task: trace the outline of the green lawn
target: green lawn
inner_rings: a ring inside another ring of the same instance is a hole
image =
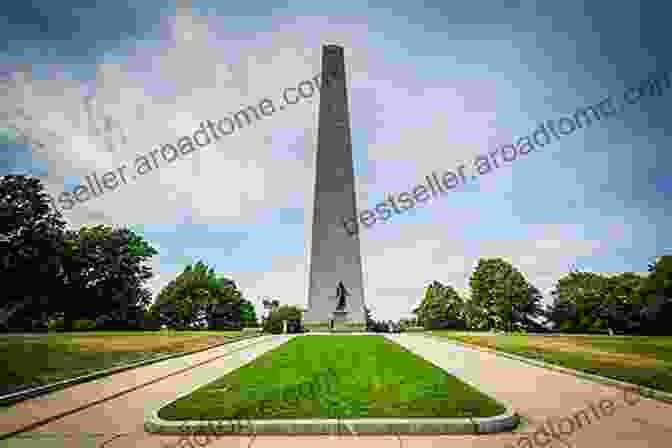
[[[242,409],[255,418],[289,418],[424,417],[484,417],[505,413],[505,408],[485,395],[423,359],[381,336],[323,335],[310,335],[295,338],[244,366],[168,405],[159,411],[159,417],[168,420],[214,420],[239,416]]]
[[[550,363],[668,392],[672,392],[672,336],[625,336],[579,335],[543,336],[535,335],[475,335],[465,332],[433,331],[432,334],[544,361]]]
[[[92,332],[54,333],[26,336],[14,336],[0,335],[0,395],[9,393],[23,389],[47,384],[157,356],[200,349],[223,342],[232,337],[239,336],[241,332],[195,331],[164,331],[142,332]]]

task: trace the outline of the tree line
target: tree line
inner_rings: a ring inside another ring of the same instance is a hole
[[[566,274],[557,281],[551,293],[552,304],[543,306],[541,292],[526,279],[521,272],[505,260],[498,258],[480,258],[469,279],[468,294],[460,295],[454,287],[434,281],[426,287],[423,299],[418,307],[413,310],[417,323],[427,329],[441,329],[518,332],[545,332],[550,330],[571,333],[613,333],[652,335],[672,334],[669,324],[672,313],[672,256],[662,256],[648,266],[648,274],[643,275],[627,272],[615,275],[608,275],[574,270]]]
[[[202,261],[189,265],[162,289],[154,300],[146,284],[153,274],[148,261],[159,252],[139,234],[129,229],[100,225],[69,229],[38,179],[19,175],[0,177],[0,331],[155,329],[165,326],[171,328],[239,329],[259,325],[254,308],[232,279],[217,274]],[[672,334],[669,323],[672,316],[672,256],[662,256],[648,266],[648,273],[644,275],[626,272],[614,276],[573,270],[556,281],[550,306],[542,306],[542,294],[511,264],[499,258],[480,259],[470,277],[468,294],[460,295],[454,287],[434,281],[426,287],[423,301],[413,312],[417,318],[394,325],[373,320],[370,310],[366,310],[367,330],[381,332],[394,331],[393,327],[421,326],[427,329],[530,331],[554,330],[572,333],[595,333],[611,331],[629,334]],[[286,320],[289,332],[302,332],[302,309],[271,299],[262,301],[269,314],[261,320],[264,331],[281,333]]]
[[[69,229],[62,216],[53,205],[40,180],[22,175],[9,175],[0,178],[0,286],[0,331],[87,330],[102,330],[157,329],[164,326],[179,329],[193,328],[234,329],[257,325],[254,306],[245,299],[233,280],[219,275],[201,261],[193,265],[189,265],[152,300],[152,295],[145,283],[154,276],[148,260],[159,252],[140,235],[130,229],[100,225]]]

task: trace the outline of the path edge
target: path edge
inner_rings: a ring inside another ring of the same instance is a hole
[[[145,431],[152,434],[169,435],[229,435],[233,434],[249,436],[254,435],[331,435],[342,432],[341,428],[345,427],[347,433],[354,435],[389,434],[486,434],[511,431],[519,424],[519,417],[511,407],[507,408],[506,412],[497,416],[480,418],[369,418],[347,419],[274,419],[238,421],[228,420],[211,421],[201,420],[174,421],[164,420],[158,416],[158,411],[166,405],[162,405],[159,409],[154,410],[144,424]]]

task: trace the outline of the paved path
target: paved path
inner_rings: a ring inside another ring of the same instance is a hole
[[[624,399],[637,400],[637,395],[624,395],[622,391],[492,354],[462,347],[451,342],[414,334],[386,335],[426,359],[473,384],[493,398],[510,402],[527,421],[516,433],[481,436],[302,436],[298,437],[262,436],[256,437],[224,436],[206,445],[211,448],[233,447],[274,448],[329,448],[333,446],[361,448],[430,448],[507,448],[511,447],[578,448],[606,447],[613,448],[667,448],[672,440],[672,406],[644,398],[632,406],[625,404]],[[267,336],[254,341],[241,341],[186,357],[174,359],[77,386],[0,411],[0,433],[5,433],[31,422],[131,388],[218,356],[222,357],[199,367],[169,377],[59,419],[30,431],[0,442],[0,447],[21,448],[89,447],[94,448],[172,448],[179,438],[172,436],[160,436],[144,433],[143,424],[146,412],[201,384],[214,380],[296,336]],[[583,427],[560,426],[568,431],[566,436],[537,434],[537,444],[522,437],[531,437],[547,418],[561,419],[570,417],[605,398],[612,399],[616,406],[611,416],[596,417],[584,413]],[[202,438],[180,446],[206,446]]]

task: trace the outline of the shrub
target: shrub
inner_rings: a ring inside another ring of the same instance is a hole
[[[211,325],[210,325],[209,329],[213,330],[234,331],[238,331],[242,330],[243,326],[242,322],[236,320],[232,320],[224,318],[214,318]]]
[[[65,329],[65,322],[63,318],[57,318],[50,321],[49,320],[48,327],[48,331],[64,331]]]
[[[467,330],[466,322],[462,320],[458,319],[428,319],[425,323],[425,328],[428,330]]]
[[[73,331],[89,331],[94,330],[97,326],[95,321],[87,319],[80,319],[73,321]]]
[[[289,333],[298,333],[304,331],[301,324],[302,312],[298,307],[284,305],[271,312],[270,316],[264,322],[263,329],[265,333],[281,334],[283,330],[283,320],[288,320],[287,328]]]

